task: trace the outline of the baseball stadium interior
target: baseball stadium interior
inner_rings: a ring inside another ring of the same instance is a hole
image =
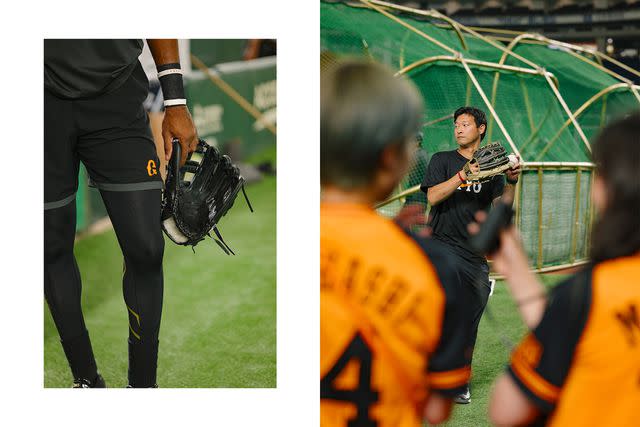
[[[523,0],[501,1],[494,0],[474,1],[406,1],[398,0],[391,3],[424,10],[434,9],[465,25],[496,29],[493,33],[487,32],[497,38],[510,34],[512,31],[542,34],[548,38],[598,50],[636,70],[640,69],[640,0],[563,0],[559,1],[541,0]],[[638,75],[609,62],[606,66],[638,84],[640,81]]]
[[[425,115],[417,142],[419,146],[413,167],[391,196],[376,206],[378,213],[393,219],[409,204],[422,204],[427,215],[431,209],[421,185],[433,154],[458,148],[454,134],[454,111],[463,106],[474,106],[486,112],[487,126],[482,146],[497,142],[519,157],[522,171],[515,187],[514,222],[519,232],[532,270],[548,290],[589,262],[590,237],[596,214],[591,198],[596,166],[592,160],[592,146],[602,128],[640,109],[640,0],[542,0],[480,1],[372,0],[343,1],[321,0],[321,70],[329,71],[347,57],[385,64],[398,76],[405,76],[415,84],[424,101]],[[527,330],[518,317],[517,307],[510,298],[503,279],[492,270],[490,277],[497,280],[480,325],[473,361],[471,387],[474,403],[456,407],[446,426],[490,426],[486,416],[492,381],[503,371],[513,345]]]
[[[276,383],[276,40],[258,39],[179,39],[178,44],[186,103],[199,137],[222,154],[228,155],[244,177],[246,190],[255,212],[238,200],[218,226],[226,242],[237,256],[231,256],[208,237],[195,248],[174,245],[168,238],[164,251],[164,298],[158,362],[160,387],[247,387],[272,388]],[[109,387],[126,387],[128,312],[122,299],[123,259],[118,240],[99,190],[90,186],[89,171],[81,164],[76,197],[76,241],[73,249],[82,277],[82,307],[87,326],[95,335],[93,348],[101,373]],[[149,80],[149,93],[144,103],[160,163],[157,171],[165,179],[166,167],[162,130],[165,107],[155,62],[146,40],[139,61]],[[45,303],[44,316],[44,387],[49,388],[65,388],[70,386],[69,368],[50,311]]]
[[[251,181],[263,175],[260,169],[268,173],[275,172],[275,157],[268,153],[275,152],[273,129],[276,117],[276,83],[275,79],[276,61],[276,40],[246,39],[226,40],[180,39],[179,43],[181,63],[184,71],[183,77],[189,107],[200,136],[209,144],[215,146],[244,164],[243,169],[244,175]],[[163,98],[152,56],[146,43],[140,59],[149,81],[149,95],[145,103],[158,152],[164,151],[161,132],[163,113]],[[106,212],[98,191],[88,186],[86,171],[82,167],[78,195],[78,211],[77,232],[91,232],[91,227],[102,228]],[[161,162],[160,172],[165,176],[166,163],[163,156],[159,155]],[[249,111],[243,108],[245,98],[256,108]]]
[[[640,9],[637,2],[559,2],[553,7],[550,2],[390,2],[361,0],[354,2],[321,1],[321,67],[330,67],[342,56],[359,56],[372,58],[411,78],[425,96],[426,116],[422,131],[424,136],[415,165],[394,196],[379,206],[379,212],[392,217],[407,201],[427,204],[426,197],[419,189],[431,153],[456,147],[451,128],[452,114],[460,105],[475,105],[488,111],[487,141],[504,143],[523,160],[523,175],[516,192],[516,222],[522,233],[529,255],[538,271],[558,270],[585,263],[588,244],[588,234],[593,218],[589,197],[593,166],[589,160],[590,142],[604,125],[640,106],[638,59],[640,32]]]

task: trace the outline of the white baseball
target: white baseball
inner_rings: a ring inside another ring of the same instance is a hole
[[[517,157],[513,154],[509,154],[508,157],[509,161],[513,164],[513,168],[514,167],[518,166],[519,162]]]

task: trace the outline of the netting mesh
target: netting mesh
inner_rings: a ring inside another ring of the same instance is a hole
[[[522,175],[522,189],[518,214],[517,226],[521,230],[523,243],[534,267],[540,267],[563,264],[586,258],[587,250],[586,237],[592,217],[590,199],[591,169],[571,170],[541,170],[525,170]]]
[[[523,42],[515,46],[514,52],[543,66],[558,78],[563,97],[572,111],[576,110],[592,96],[602,89],[619,82],[611,76],[569,53],[567,49],[539,44],[530,44]],[[516,65],[510,56],[504,63]],[[576,53],[577,56],[587,57]]]
[[[600,129],[609,123],[617,119],[631,111],[638,108],[638,101],[632,93],[628,89],[623,87],[608,93],[599,98],[594,102],[590,104],[578,118],[578,120],[586,136],[591,140],[595,139]]]
[[[396,71],[402,70],[417,86],[423,97],[425,105],[422,149],[418,151],[414,166],[399,186],[391,201],[378,208],[383,215],[394,216],[405,203],[423,203],[428,211],[426,196],[416,189],[423,179],[431,154],[457,148],[453,130],[453,113],[459,106],[472,105],[484,110],[488,119],[487,134],[482,143],[500,142],[509,152],[513,151],[505,134],[497,123],[499,118],[525,163],[525,171],[518,187],[518,225],[523,235],[526,248],[537,268],[574,262],[586,258],[591,206],[589,200],[591,178],[590,151],[545,77],[537,72],[536,65],[553,73],[559,84],[558,88],[570,111],[574,112],[604,89],[620,81],[565,50],[523,41],[513,50],[534,65],[508,55],[504,63],[513,67],[526,68],[530,72],[501,68],[499,64],[504,52],[479,37],[463,32],[463,43],[459,34],[444,20],[384,9],[394,15],[390,17],[359,2],[351,4],[322,1],[321,6],[321,68],[326,69],[346,57],[362,57],[386,64]],[[618,88],[595,100],[576,119],[588,140],[593,139],[601,127],[625,112],[639,108],[640,104],[629,87]],[[468,63],[471,71],[495,112],[494,116],[457,56],[457,52],[466,59],[479,61]],[[570,163],[572,167],[559,170],[556,162]],[[442,47],[418,33],[424,33],[447,47]]]

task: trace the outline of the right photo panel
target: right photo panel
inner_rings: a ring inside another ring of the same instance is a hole
[[[553,426],[636,426],[640,387],[640,28],[637,3],[628,1],[493,1],[320,1],[321,84],[320,193],[320,425],[326,427],[546,425]]]

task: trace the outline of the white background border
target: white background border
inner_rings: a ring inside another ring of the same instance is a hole
[[[200,2],[176,1],[138,2],[130,1],[86,2],[14,2],[4,7],[2,33],[2,156],[1,178],[3,182],[0,215],[3,226],[0,314],[0,389],[2,393],[0,419],[2,425],[141,425],[308,426],[319,425],[319,281],[319,3],[315,1],[237,0]],[[205,38],[278,38],[278,78],[277,251],[277,389],[109,390],[80,391],[43,389],[43,250],[42,185],[43,38],[135,38],[148,37]]]

